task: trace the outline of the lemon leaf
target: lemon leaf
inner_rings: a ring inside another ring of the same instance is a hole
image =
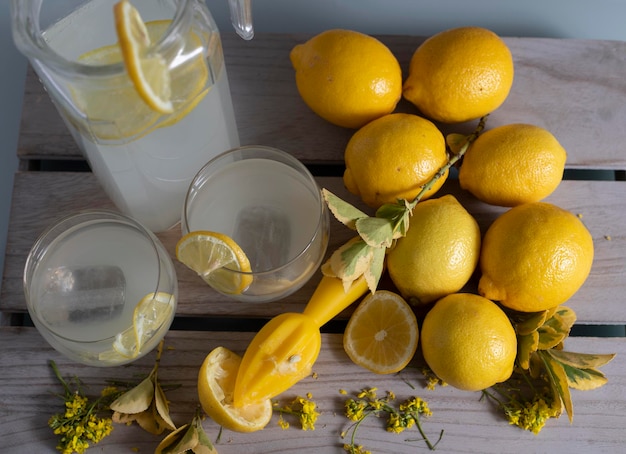
[[[217,451],[213,445],[211,441],[204,430],[200,418],[196,415],[192,423],[196,428],[196,432],[198,436],[198,443],[193,450],[195,454],[217,454]]]
[[[560,325],[569,333],[575,322],[577,318],[576,314],[571,308],[564,306],[557,306],[555,313],[550,318],[555,317],[553,316],[558,315]],[[548,323],[550,320],[548,318]]]
[[[592,354],[571,352],[555,350],[550,350],[549,352],[551,356],[563,364],[580,368],[595,368],[603,366],[612,360],[617,355],[613,354]]]
[[[529,369],[530,365],[530,358],[532,354],[538,349],[539,343],[539,335],[537,331],[533,331],[528,334],[524,335],[518,335],[517,340],[518,340],[517,351],[517,361],[521,368],[525,369]]]
[[[573,367],[561,363],[566,374],[569,386],[575,389],[582,390],[589,390],[599,388],[608,382],[608,380],[604,374],[598,370],[593,368],[583,369]]]
[[[550,326],[544,325],[537,331],[539,334],[539,341],[538,350],[546,350],[554,348],[556,346],[566,338],[567,338],[569,332],[565,332],[556,329]]]
[[[198,443],[198,435],[196,426],[188,424],[181,427],[187,430],[181,431],[183,430],[178,430],[169,435],[177,435],[169,446],[161,451],[164,454],[184,454],[188,451],[194,451],[194,449]]]
[[[165,427],[173,431],[176,427],[171,418],[169,414],[169,406],[167,400],[163,391],[160,385],[156,379],[156,374],[154,375],[155,387],[155,407],[156,411],[164,423]]]
[[[110,404],[110,408],[116,412],[128,414],[135,414],[140,413],[148,409],[154,397],[154,384],[152,380],[152,375],[150,375],[135,387],[118,397],[115,401]]]
[[[190,424],[185,424],[169,434],[161,441],[155,450],[155,454],[177,454],[184,451],[180,451],[177,449],[178,441],[181,437],[185,437]]]
[[[352,230],[356,230],[356,221],[361,218],[367,218],[368,215],[347,202],[343,200],[326,189],[322,189],[322,194],[331,212],[337,220]]]
[[[398,203],[382,205],[376,212],[376,217],[391,220],[393,227],[393,239],[397,239],[406,235],[406,233],[409,227],[410,213],[409,203],[405,200],[399,200]]]
[[[373,217],[366,217],[355,220],[355,224],[357,231],[363,240],[370,246],[375,248],[384,247],[386,248],[391,246],[393,239],[393,232],[392,223],[388,219]]]
[[[384,261],[386,254],[385,248],[374,248],[372,252],[372,258],[369,266],[364,273],[364,276],[368,285],[368,287],[371,293],[375,293],[376,289],[384,268]]]
[[[445,139],[448,146],[450,150],[454,155],[458,154],[468,141],[469,137],[465,135],[458,133],[452,133],[447,135]]]
[[[529,317],[524,320],[519,322],[515,324],[515,329],[518,335],[526,335],[536,331],[538,329],[546,322],[547,311],[540,311],[542,312],[531,313]]]
[[[540,352],[541,358],[545,366],[550,382],[554,387],[566,410],[570,424],[573,420],[573,405],[569,388],[568,380],[563,365],[550,356],[550,354],[545,352]]]
[[[372,256],[372,248],[365,243],[360,237],[355,237],[340,247],[331,255],[330,262],[333,270],[337,277],[341,278],[345,282],[355,280],[367,270],[371,262]]]

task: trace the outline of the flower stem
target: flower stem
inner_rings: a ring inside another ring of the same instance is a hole
[[[56,377],[62,385],[65,391],[66,395],[70,396],[72,392],[67,383],[63,378],[61,375],[59,370],[54,360],[50,360],[49,363]]]
[[[413,414],[413,418],[415,421],[418,430],[422,437],[424,441],[427,445],[430,450],[435,450],[436,446],[442,438],[443,436],[444,430],[442,429],[439,436],[438,440],[433,445],[430,441],[426,435],[421,425],[420,419],[418,413],[414,412]]]

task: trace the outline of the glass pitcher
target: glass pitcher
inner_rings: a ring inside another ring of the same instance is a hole
[[[195,173],[211,158],[224,151],[239,146],[239,141],[219,31],[203,0],[131,0],[144,22],[150,39],[146,54],[160,59],[168,70],[172,112],[165,114],[157,112],[142,99],[126,70],[116,33],[113,6],[119,0],[12,0],[13,35],[17,48],[26,55],[101,185],[118,208],[155,232],[164,231],[178,223],[188,186]],[[231,0],[231,18],[240,36],[250,40],[253,33],[250,16],[250,0]]]

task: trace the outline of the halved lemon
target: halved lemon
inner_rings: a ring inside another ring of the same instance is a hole
[[[400,371],[410,362],[414,355],[418,345],[419,331],[416,316],[408,303],[399,295],[389,291],[379,290],[372,294],[368,295],[360,304],[350,318],[344,333],[343,343],[346,353],[354,363],[379,374],[388,374]]]
[[[207,355],[200,369],[198,379],[198,393],[200,402],[203,409],[216,423],[227,429],[240,432],[252,432],[265,428],[272,416],[272,404],[270,399],[242,407],[234,407],[233,402],[233,395],[236,379],[241,361],[241,357],[233,352],[223,347],[217,347]]]
[[[141,352],[146,343],[151,339],[155,332],[171,317],[175,301],[175,297],[168,293],[162,292],[148,294],[142,298],[133,311],[133,325],[122,332],[117,334],[112,346],[112,350],[104,352],[99,355],[99,360],[107,362],[117,362],[129,359],[136,358]]]
[[[230,294],[241,294],[252,282],[251,268],[249,260],[244,252],[235,241],[225,234],[207,231],[195,231],[187,234],[180,239],[176,246],[176,259],[194,271],[213,288],[223,293]]]
[[[139,13],[128,0],[123,0],[114,5],[114,14],[116,30],[123,59],[128,74],[141,98],[155,111],[161,113],[170,113],[174,110],[171,99],[170,73],[166,61],[162,56],[148,52],[151,42],[149,33]]]

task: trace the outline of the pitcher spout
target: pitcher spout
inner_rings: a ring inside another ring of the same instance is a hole
[[[251,40],[254,35],[254,30],[252,20],[252,11],[251,0],[228,0],[229,4],[231,20],[233,26],[239,36],[245,40]]]

